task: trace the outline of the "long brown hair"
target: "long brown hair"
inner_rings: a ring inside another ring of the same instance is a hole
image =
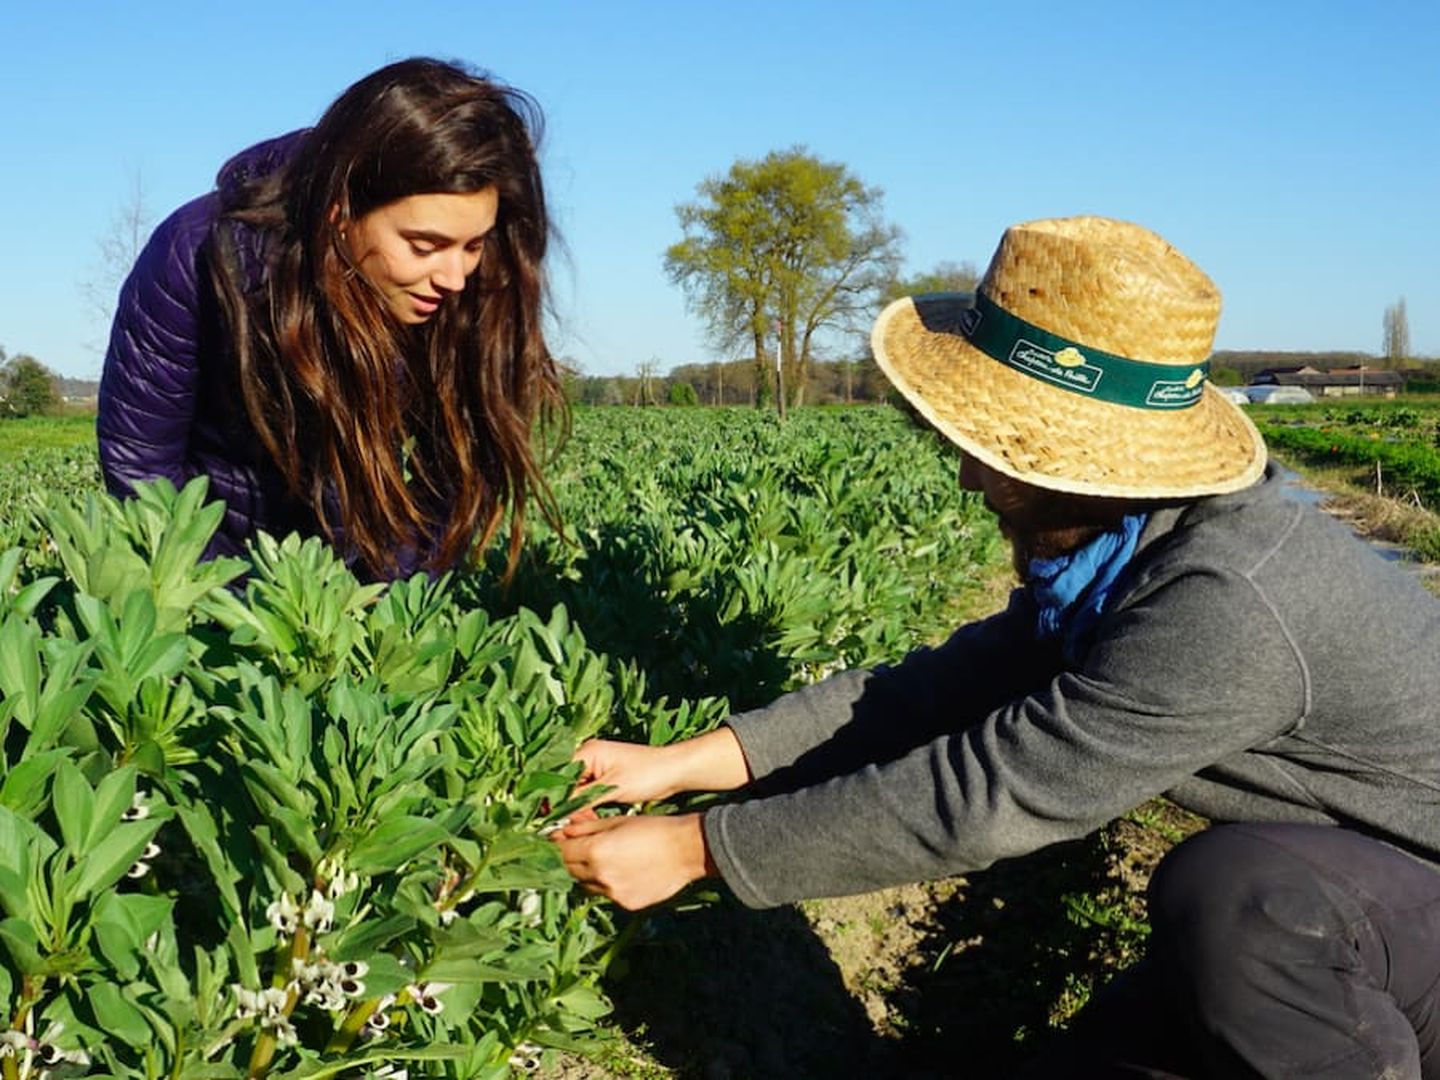
[[[489,543],[509,511],[508,568],[514,569],[530,494],[552,522],[559,519],[540,470],[536,433],[563,432],[568,419],[557,366],[543,338],[544,256],[551,235],[536,154],[540,111],[525,93],[447,62],[416,58],[391,64],[361,79],[337,98],[282,168],[245,186],[216,226],[211,274],[237,358],[239,379],[248,415],[295,496],[307,502],[330,538],[372,572],[394,571],[399,548],[415,545],[428,568],[451,567]],[[499,211],[478,268],[426,324],[407,327],[391,316],[376,289],[361,275],[341,234],[345,225],[388,203],[416,194],[473,192],[492,187],[499,193]],[[259,228],[265,238],[266,287],[247,292],[247,276],[230,221]]]

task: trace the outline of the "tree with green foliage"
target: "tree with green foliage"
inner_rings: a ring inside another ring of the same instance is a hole
[[[56,389],[55,374],[33,357],[22,353],[8,360],[0,352],[0,415],[20,417],[44,414],[59,403],[59,395]]]
[[[819,339],[862,329],[873,316],[887,282],[893,280],[899,259],[899,230],[881,220],[881,189],[864,185],[844,164],[823,161],[799,147],[771,153],[759,161],[737,160],[725,175],[706,179],[697,188],[699,199],[675,208],[685,237],[666,251],[665,266],[671,280],[682,287],[693,310],[704,318],[714,346],[725,351],[752,344],[758,389],[772,385],[768,369],[776,354],[766,343],[777,341],[782,385],[788,403],[802,404],[808,373]]]
[[[687,406],[698,405],[699,401],[697,392],[692,384],[686,381],[670,382],[667,392],[667,400],[670,405]]]
[[[945,292],[975,292],[982,275],[973,262],[941,261],[930,271],[908,278],[895,278],[886,287],[883,298],[887,304],[900,297]]]

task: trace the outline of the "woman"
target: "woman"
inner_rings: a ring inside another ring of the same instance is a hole
[[[126,495],[136,481],[166,478],[177,486],[203,474],[228,510],[210,554],[238,554],[254,532],[324,534],[364,577],[391,578],[460,564],[494,536],[509,511],[509,564],[516,560],[529,495],[554,516],[531,443],[535,426],[565,414],[558,374],[542,333],[543,260],[549,231],[535,149],[539,112],[525,94],[447,63],[417,57],[389,65],[347,88],[313,127],[250,147],[221,168],[214,191],[181,207],[156,229],[122,290],[101,383],[98,432],[102,468],[110,491]]]

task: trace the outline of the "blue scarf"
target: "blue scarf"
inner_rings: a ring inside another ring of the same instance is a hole
[[[1116,583],[1132,557],[1148,515],[1133,514],[1124,517],[1118,529],[1103,533],[1082,547],[1056,558],[1037,558],[1030,560],[1027,570],[1027,583],[1037,607],[1036,636],[1043,641],[1060,637],[1066,660],[1075,661],[1082,654],[1095,623],[1104,610]]]

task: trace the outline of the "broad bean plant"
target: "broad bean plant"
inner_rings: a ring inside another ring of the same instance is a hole
[[[998,546],[992,527],[954,484],[953,463],[935,441],[888,411],[798,415],[787,428],[744,412],[618,410],[584,416],[551,474],[566,530],[532,524],[521,571],[507,587],[496,564],[458,575],[365,585],[319,539],[257,537],[249,559],[201,559],[224,511],[198,479],[179,491],[160,481],[122,502],[96,490],[92,456],[50,456],[50,489],[10,476],[0,496],[0,968],[0,1077],[501,1077],[534,1069],[549,1050],[589,1047],[609,1010],[601,979],[623,942],[604,904],[575,891],[546,835],[576,808],[574,748],[595,733],[659,744],[708,730],[726,714],[847,665],[884,661],[937,636]]]

